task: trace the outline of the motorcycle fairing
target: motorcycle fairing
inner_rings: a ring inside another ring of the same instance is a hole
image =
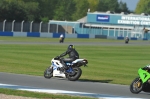
[[[53,67],[53,70],[57,69],[57,67],[54,63],[53,61],[51,66]]]
[[[64,73],[62,72],[59,71],[61,70],[56,70],[59,68],[57,67],[62,67],[62,63],[61,65],[60,61],[54,60],[56,61],[52,61],[53,72],[53,76],[60,76],[65,78],[66,77]]]
[[[80,61],[83,61],[85,59],[77,59],[71,63],[76,63]]]
[[[68,66],[73,65],[71,62],[69,64],[67,61],[66,65]]]
[[[143,83],[145,83],[149,78],[150,80],[150,74],[146,71],[141,68],[138,70],[138,73]]]

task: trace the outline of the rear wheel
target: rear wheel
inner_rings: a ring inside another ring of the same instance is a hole
[[[132,82],[130,86],[130,91],[135,94],[137,94],[142,91],[143,86],[142,79],[141,81],[140,77],[136,77],[138,78],[135,78]]]
[[[52,68],[51,66],[47,68],[44,72],[44,77],[50,79],[53,75],[53,66]]]
[[[73,70],[71,71],[74,71],[68,74],[67,75],[68,80],[73,81],[75,81],[79,79],[82,73],[82,70],[78,67],[72,68]]]

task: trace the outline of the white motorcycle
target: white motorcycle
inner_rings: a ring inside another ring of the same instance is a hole
[[[83,66],[87,66],[88,62],[86,59],[77,59],[72,62],[65,62],[68,68],[64,71],[61,71],[60,69],[63,65],[61,64],[60,59],[59,57],[56,57],[52,59],[51,62],[51,66],[48,67],[44,72],[44,77],[50,79],[52,77],[61,77],[66,78],[71,81],[75,81],[79,79],[82,73],[82,71],[80,67]]]

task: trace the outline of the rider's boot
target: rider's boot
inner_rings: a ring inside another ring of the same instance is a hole
[[[65,72],[65,71],[67,68],[67,66],[64,66],[60,68],[60,71]]]
[[[64,61],[62,60],[61,59],[62,67],[61,66],[60,71],[64,72],[68,69]]]

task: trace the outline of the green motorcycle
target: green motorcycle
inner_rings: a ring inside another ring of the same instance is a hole
[[[138,72],[139,77],[135,78],[130,85],[130,91],[135,94],[137,94],[141,92],[142,91],[146,92],[150,92],[150,65],[148,65],[144,67],[139,69]]]

